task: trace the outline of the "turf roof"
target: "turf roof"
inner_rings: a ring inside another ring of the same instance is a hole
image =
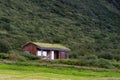
[[[60,44],[55,44],[45,43],[35,42],[31,42],[34,44],[42,48],[46,48],[55,49],[65,50],[70,51],[70,49]]]

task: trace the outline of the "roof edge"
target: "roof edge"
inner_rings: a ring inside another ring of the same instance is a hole
[[[22,48],[29,44],[33,44],[37,46],[39,48],[41,48],[46,49],[44,48],[48,49],[59,50],[63,51],[61,50],[65,51],[69,51],[68,52],[72,50],[67,47],[60,44],[54,44],[50,43],[38,42],[27,42],[26,44],[22,46]],[[53,47],[55,48],[51,47],[45,47],[38,45],[37,44],[37,43],[42,44],[55,45],[59,45],[61,47],[59,48],[55,47],[57,48]],[[62,47],[63,47],[63,48],[62,49]]]

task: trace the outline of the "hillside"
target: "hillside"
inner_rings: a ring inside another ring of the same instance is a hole
[[[21,50],[20,49],[23,44],[29,41],[37,41],[55,43],[60,43],[65,45],[71,48],[72,50],[71,54],[69,56],[72,58],[80,58],[81,55],[96,55],[100,57],[111,59],[114,58],[118,60],[120,60],[120,1],[118,0],[0,0],[0,52],[6,52],[10,50],[17,49]]]

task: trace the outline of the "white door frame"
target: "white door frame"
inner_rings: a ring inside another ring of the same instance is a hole
[[[54,60],[54,51],[51,51],[51,60]]]

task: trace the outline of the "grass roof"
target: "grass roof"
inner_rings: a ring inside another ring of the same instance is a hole
[[[45,43],[35,42],[31,42],[34,44],[42,48],[46,48],[57,49],[70,51],[70,49],[60,44],[55,44]]]

